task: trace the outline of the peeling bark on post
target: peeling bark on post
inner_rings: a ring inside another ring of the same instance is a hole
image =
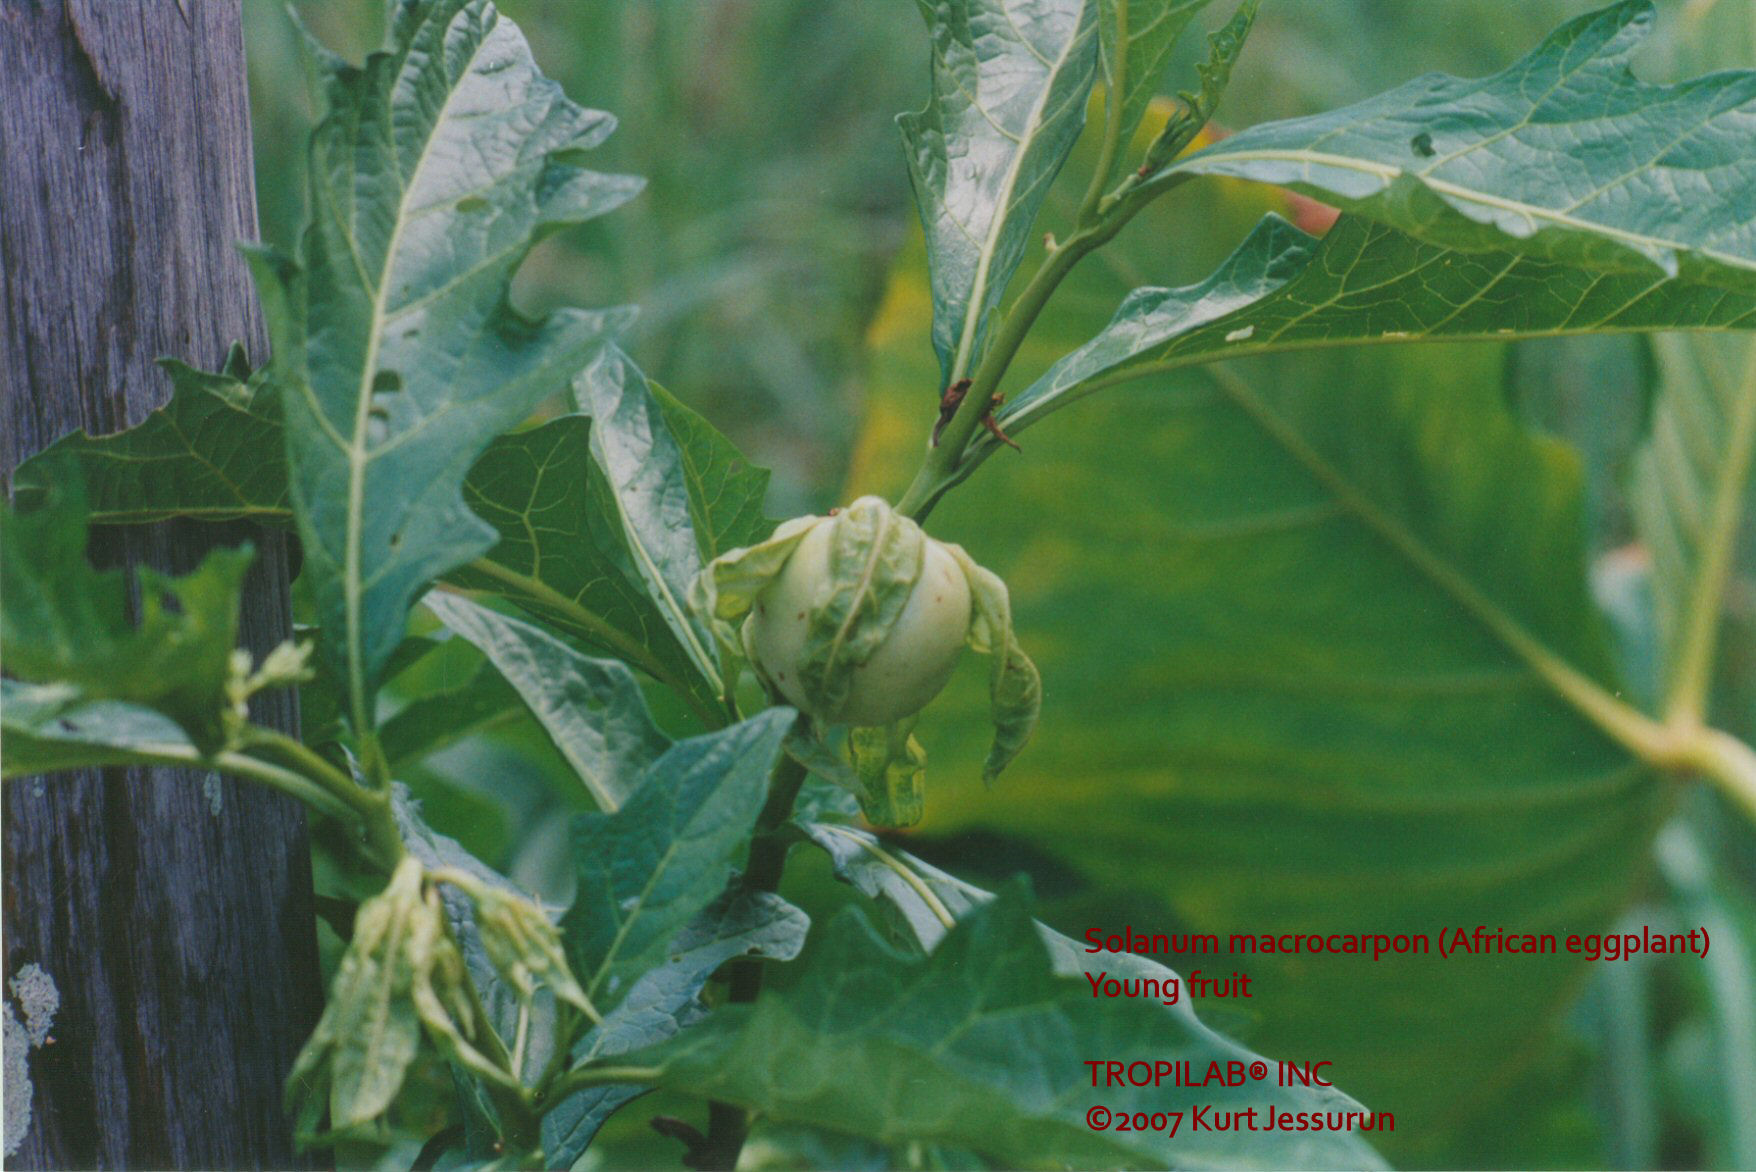
[[[51,978],[61,998],[48,1041],[29,1052],[31,1121],[10,1167],[286,1167],[297,1163],[281,1106],[282,1080],[321,1008],[303,811],[292,800],[193,770],[112,768],[7,782],[4,801],[5,980],[34,963]],[[0,474],[70,429],[106,432],[136,423],[169,395],[155,358],[170,354],[213,369],[236,338],[261,362],[266,343],[253,292],[233,244],[256,233],[240,10],[237,0],[3,0],[0,20]],[[248,527],[186,524],[95,534],[94,561],[187,570],[212,546],[250,540],[261,553],[246,586],[244,642],[259,655],[289,633],[287,548],[282,537]],[[296,733],[296,701],[285,691],[263,698],[256,719]]]

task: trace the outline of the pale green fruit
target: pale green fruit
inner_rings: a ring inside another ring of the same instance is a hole
[[[811,702],[800,680],[810,616],[825,603],[836,587],[829,570],[832,524],[819,524],[804,535],[778,575],[757,594],[746,634],[754,662],[790,703],[827,724],[882,726],[908,717],[924,708],[945,686],[967,641],[971,620],[971,595],[965,571],[942,543],[925,538],[921,573],[888,636],[865,663],[853,668],[845,700],[833,711],[823,711]]]

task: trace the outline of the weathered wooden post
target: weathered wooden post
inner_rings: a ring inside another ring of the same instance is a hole
[[[185,769],[109,769],[8,782],[4,799],[4,974],[35,963],[53,979],[61,1000],[48,1043],[30,1052],[31,1120],[11,1167],[285,1167],[297,1162],[281,1107],[282,1080],[320,1008],[303,812],[291,800]],[[260,361],[266,345],[254,295],[232,243],[256,232],[240,9],[237,0],[0,0],[0,474],[69,429],[108,431],[137,422],[169,392],[153,359],[169,353],[212,368],[236,338]],[[98,561],[188,569],[210,545],[250,538],[261,552],[247,592],[243,637],[259,653],[288,634],[287,555],[282,539],[245,528],[178,523],[144,531],[98,533],[91,550]],[[296,705],[285,692],[268,696],[256,718],[296,732]]]

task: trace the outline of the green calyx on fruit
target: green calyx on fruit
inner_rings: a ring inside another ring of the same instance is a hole
[[[822,724],[884,732],[850,737],[857,775],[893,790],[887,807],[918,810],[894,791],[906,778],[918,780],[924,755],[908,733],[918,712],[942,690],[966,645],[995,657],[990,689],[996,736],[983,770],[990,781],[1024,747],[1040,710],[1040,678],[1013,634],[1007,588],[997,576],[976,564],[959,546],[936,541],[880,498],[868,496],[831,515],[799,517],[781,524],[765,543],[728,552],[710,563],[696,581],[691,600],[728,648],[746,657],[771,691]]]

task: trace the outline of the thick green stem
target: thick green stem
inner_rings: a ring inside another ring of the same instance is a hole
[[[297,799],[316,810],[344,820],[356,817],[358,808],[297,772],[273,764],[243,753],[223,752],[216,755],[208,762],[192,752],[188,756],[167,754],[158,755],[160,763],[185,765],[209,763],[222,772],[261,783]]]
[[[757,833],[751,844],[747,865],[737,884],[745,892],[777,892],[783,877],[786,858],[793,839],[786,826],[809,770],[784,753],[771,780],[769,797],[758,820]],[[736,1105],[716,1101],[709,1103],[709,1128],[704,1142],[689,1155],[692,1167],[702,1170],[734,1169],[748,1133],[749,1113]],[[752,1003],[759,997],[765,971],[759,958],[745,958],[733,963],[729,981],[729,1000],[733,1003]]]
[[[897,503],[898,510],[922,522],[945,490],[962,478],[958,473],[971,441],[991,407],[994,394],[1027,335],[1059,284],[1082,258],[1111,240],[1158,192],[1144,193],[1136,189],[1110,207],[1096,223],[1078,229],[1068,240],[1054,247],[1010,308],[978,366],[963,400],[934,447],[930,446],[919,472]]]
[[[1736,737],[1717,729],[1700,728],[1691,739],[1688,754],[1690,764],[1734,801],[1752,821],[1756,824],[1756,750]]]

